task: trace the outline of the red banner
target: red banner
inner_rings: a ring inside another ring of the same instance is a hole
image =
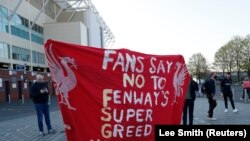
[[[189,75],[182,55],[150,55],[132,51],[125,49],[103,49],[77,45],[50,40],[48,40],[45,46],[45,51],[55,88],[63,119],[68,141],[101,141],[105,140],[150,141],[154,140],[154,125],[159,124],[180,124],[181,120],[183,104],[185,97],[189,79]]]

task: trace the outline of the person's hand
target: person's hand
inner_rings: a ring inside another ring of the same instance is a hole
[[[215,98],[214,94],[211,94],[213,100],[215,100]]]
[[[45,87],[44,92],[48,93],[48,89],[46,88]]]
[[[42,89],[41,88],[40,93],[44,93],[45,91],[46,90]]]

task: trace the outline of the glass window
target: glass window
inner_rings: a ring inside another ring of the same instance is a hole
[[[32,54],[33,60],[32,58],[33,63],[44,64],[45,64],[45,55],[42,53],[33,51]]]
[[[4,31],[3,26],[4,28],[4,24],[1,22],[0,23],[0,32],[3,32]],[[1,16],[0,18],[1,20]]]
[[[27,28],[29,27],[28,24],[28,20],[27,19],[23,17],[18,15],[18,16],[21,20],[21,25]]]
[[[4,58],[4,47],[2,43],[0,43],[0,58]]]
[[[31,38],[32,41],[37,43],[43,45],[44,40],[43,37],[38,36],[38,35],[33,34],[32,33]]]
[[[7,59],[11,58],[10,57],[10,52],[9,45],[8,44],[0,43],[0,58]]]
[[[8,12],[7,8],[4,7],[0,5],[0,32],[8,32]]]
[[[29,40],[28,36],[29,37],[28,35],[30,35],[26,32],[24,32],[24,38],[28,40]]]
[[[32,55],[32,62],[36,63],[34,62],[36,62],[35,53],[33,50]]]
[[[30,61],[30,52],[29,54],[30,51],[26,49],[14,46],[12,48],[12,57],[14,60],[18,60],[28,62]]]
[[[11,34],[22,38],[25,39],[29,40],[30,39],[29,36],[29,24],[28,26],[29,20],[17,14],[14,14],[12,19],[11,22]],[[8,30],[6,27],[6,32],[8,32]]]
[[[29,24],[27,23],[29,23],[27,19],[26,18],[24,25],[29,28]]]
[[[4,7],[0,6],[1,12],[0,12],[2,17],[6,18],[7,20],[8,16],[8,9]]]
[[[29,40],[29,33],[26,31],[22,29],[16,27],[12,25],[11,26],[11,34],[25,39]]]
[[[8,28],[8,23],[3,23],[3,27],[2,27],[4,32],[7,32],[8,34],[9,28],[8,30],[9,26]]]
[[[33,22],[32,22],[25,18],[17,14],[14,14],[12,19],[11,22],[11,34],[22,38],[25,39],[30,40],[29,27],[29,21],[31,26]],[[32,41],[39,44],[43,45],[44,41],[43,32],[43,27],[40,26],[36,24],[34,24],[32,28],[32,30],[31,41]],[[1,20],[2,18],[0,17],[0,23],[3,23],[0,26],[0,32],[3,31],[8,33],[9,32],[8,27],[8,19],[7,17],[6,21]]]
[[[43,34],[43,27],[40,27],[40,33]]]
[[[8,19],[7,18],[3,18],[2,16],[2,19],[3,23],[8,24]]]
[[[32,30],[43,35],[43,27],[40,26],[36,24],[35,23],[32,27]],[[33,22],[30,22],[30,24],[31,26]]]

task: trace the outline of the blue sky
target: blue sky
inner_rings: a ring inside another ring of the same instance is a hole
[[[167,55],[168,54],[182,54],[187,62],[193,53],[202,53],[210,63],[212,62],[216,51],[234,36],[237,35],[244,37],[248,34],[250,34],[250,0],[91,0],[105,21],[116,37],[116,41],[112,48],[125,48],[143,53]]]

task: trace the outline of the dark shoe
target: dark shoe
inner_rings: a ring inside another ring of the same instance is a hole
[[[56,130],[52,129],[51,128],[48,132],[48,134],[55,134],[56,132]]]

